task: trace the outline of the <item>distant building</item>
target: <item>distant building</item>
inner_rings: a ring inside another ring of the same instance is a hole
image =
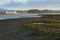
[[[15,11],[6,11],[6,14],[17,14],[17,12]]]
[[[6,14],[24,14],[28,12],[25,11],[6,11]]]
[[[17,11],[18,14],[26,14],[28,12],[26,11]]]

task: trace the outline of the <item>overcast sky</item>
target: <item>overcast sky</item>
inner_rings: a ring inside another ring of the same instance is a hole
[[[11,9],[16,9],[20,10],[25,9],[33,9],[31,8],[36,9],[57,9],[55,10],[60,9],[60,0],[0,0],[0,8]]]

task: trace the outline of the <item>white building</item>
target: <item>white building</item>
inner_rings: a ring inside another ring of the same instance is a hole
[[[6,11],[6,14],[17,14],[17,12],[15,11]]]
[[[6,14],[26,14],[28,12],[24,11],[14,11],[10,10],[12,11],[6,11]]]

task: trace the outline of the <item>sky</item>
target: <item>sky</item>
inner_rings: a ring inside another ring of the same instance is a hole
[[[56,10],[60,10],[60,0],[0,0],[0,8],[2,8],[10,10],[22,10],[35,9],[49,9]]]

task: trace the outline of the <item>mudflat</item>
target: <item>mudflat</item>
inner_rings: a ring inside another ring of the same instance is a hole
[[[22,22],[27,20],[25,19],[17,18],[19,19],[12,19],[4,20],[0,20],[0,40],[32,40],[32,38],[35,38],[30,35],[31,31],[32,30],[26,29],[24,28],[22,23],[24,23]],[[32,37],[26,37],[27,35],[30,36]]]
[[[0,40],[22,40],[22,38],[21,37],[22,37],[20,32],[18,31],[21,30],[22,31],[24,29],[21,29],[22,25],[21,24],[20,19],[11,19],[7,20],[0,20]],[[18,36],[19,33],[20,35],[19,34]],[[19,36],[18,38],[19,35],[20,37]]]

